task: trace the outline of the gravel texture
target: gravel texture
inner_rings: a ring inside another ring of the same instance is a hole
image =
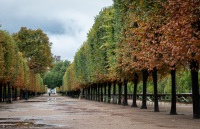
[[[200,119],[192,119],[192,104],[183,104],[177,103],[177,111],[178,115],[169,115],[171,105],[168,103],[159,103],[160,112],[153,112],[153,102],[147,102],[147,109],[140,109],[141,105],[141,101],[137,101],[138,108],[133,108],[130,106],[125,106],[94,101],[87,100],[83,99],[77,99],[55,95],[51,95],[50,97],[46,94],[39,97],[32,98],[27,101],[23,100],[15,101],[12,104],[0,103],[0,128],[54,128],[77,129],[169,129],[200,129]],[[129,99],[129,105],[131,105],[131,101]]]

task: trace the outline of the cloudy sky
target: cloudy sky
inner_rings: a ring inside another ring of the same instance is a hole
[[[82,44],[87,38],[87,34],[89,30],[92,26],[94,22],[94,18],[99,12],[103,8],[109,6],[113,4],[112,0],[0,0],[0,24],[3,26],[0,28],[8,31],[11,33],[18,32],[21,27],[25,27],[33,29],[37,29],[39,28],[43,30],[48,36],[51,42],[53,43],[52,48],[52,54],[61,56],[61,60],[68,60],[72,61],[76,51],[79,49]]]

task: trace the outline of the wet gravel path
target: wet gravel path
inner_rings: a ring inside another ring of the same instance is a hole
[[[44,96],[32,98],[27,101],[22,100],[13,102],[12,104],[0,103],[0,128],[54,128],[77,129],[140,129],[169,129],[167,128],[176,129],[200,129],[200,119],[196,120],[192,119],[192,105],[181,104],[177,104],[177,111],[179,115],[169,115],[170,109],[170,104],[165,103],[161,104],[160,102],[160,112],[153,112],[153,104],[148,102],[148,109],[132,108],[130,106],[126,106],[110,104],[97,102],[96,101],[82,100],[59,96],[60,95],[54,95],[50,96],[44,95]],[[138,107],[140,106],[141,102],[138,102]]]

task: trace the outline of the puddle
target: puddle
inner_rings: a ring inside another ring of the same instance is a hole
[[[13,108],[6,106],[0,106],[0,111],[1,111],[9,109],[13,109]]]
[[[1,109],[10,109],[10,107],[6,106],[0,106]]]
[[[57,102],[57,99],[55,98],[47,98],[47,101],[50,102],[55,102],[53,103]]]
[[[46,101],[23,101],[26,102],[48,102]]]
[[[26,119],[23,121],[42,121],[42,119]]]
[[[23,120],[19,118],[0,118],[0,128],[43,128],[41,127],[48,128],[52,128],[56,127],[53,125],[49,125],[38,123],[34,123],[37,121],[43,120],[41,119],[27,119]]]
[[[68,114],[66,115],[97,115],[103,113],[101,112],[96,112],[98,111],[94,112],[96,111],[90,112],[91,111],[83,112],[72,111],[68,112],[64,112]]]
[[[47,98],[47,100],[55,100],[56,102],[57,98]]]
[[[21,120],[18,118],[0,118],[1,121],[6,120]]]
[[[0,128],[14,128],[12,127],[19,128],[26,128],[37,127],[35,128],[39,127],[37,128],[44,127],[47,128],[45,127],[51,128],[52,126],[52,128],[55,126],[43,124],[35,124],[32,122],[0,122]]]

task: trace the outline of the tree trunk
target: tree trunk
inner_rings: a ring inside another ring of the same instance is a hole
[[[88,98],[88,88],[86,88],[85,91],[85,96],[87,100]]]
[[[28,92],[29,91],[25,90],[25,100],[28,100]]]
[[[2,84],[0,82],[0,102],[2,102],[3,95],[2,92]]]
[[[98,101],[98,86],[99,85],[95,84],[96,94],[96,101]]]
[[[107,92],[106,94],[107,91],[106,86],[107,88],[107,84],[105,82],[104,84],[104,102],[106,102]]]
[[[85,88],[83,88],[82,91],[82,97],[85,98]]]
[[[158,100],[158,96],[157,85],[157,70],[158,69],[154,68],[152,74],[153,81],[154,87],[154,112],[159,112]]]
[[[96,88],[94,84],[93,87],[93,100],[96,100]]]
[[[26,93],[23,89],[23,99],[25,99],[26,95]],[[37,93],[36,91],[35,93]]]
[[[91,93],[90,91],[91,95],[90,99],[91,98],[90,100],[93,100],[93,93],[94,95],[92,84],[90,87],[91,91],[90,89]]]
[[[199,98],[199,89],[198,78],[198,74],[199,66],[198,62],[194,61],[193,60],[190,64],[191,75],[192,83],[192,92],[193,108],[193,118],[196,119],[200,118],[200,107],[199,103],[200,105]]]
[[[114,82],[113,85],[113,95],[116,95],[116,82]]]
[[[84,98],[87,99],[87,88],[84,88],[83,91]]]
[[[91,86],[91,100],[95,100],[95,86],[94,88],[92,84]]]
[[[95,84],[96,94],[96,101],[98,101],[98,84]]]
[[[93,95],[92,87],[90,85],[90,100],[92,100],[92,93]]]
[[[15,100],[15,91],[13,85],[12,88],[12,100]]]
[[[116,104],[117,103],[116,90],[116,82],[114,80],[113,87],[113,102],[111,103]]]
[[[144,71],[143,69],[143,90],[142,101],[142,105],[141,109],[147,109],[146,102],[146,93],[147,85],[147,81],[149,74],[146,68]]]
[[[118,96],[119,94],[118,99],[118,104],[121,105],[121,96],[122,84],[120,81],[118,84]]]
[[[110,81],[108,84],[108,103],[110,103],[111,95],[111,87],[112,83]]]
[[[98,94],[97,92],[98,96],[97,98],[98,100],[96,101],[100,102],[100,84],[97,85],[97,90]]]
[[[97,91],[96,93],[97,90],[96,89],[96,85],[93,85],[94,95],[93,94],[94,98],[93,100],[97,101],[96,100]]]
[[[15,88],[15,100],[17,100],[17,88]]]
[[[28,91],[28,98],[31,98],[32,96],[32,92]]]
[[[87,100],[89,100],[89,86],[87,89]]]
[[[88,88],[88,100],[90,100],[90,85]]]
[[[12,89],[10,85],[10,82],[7,83],[8,87],[8,98],[7,103],[12,103]]]
[[[136,98],[137,100],[137,88],[138,80],[138,76],[139,75],[135,74],[134,81],[134,87],[133,96],[133,100],[132,107],[137,107]]]
[[[93,83],[92,88],[92,96],[93,98],[91,99],[95,101],[96,97],[96,88]]]
[[[3,91],[4,89],[3,93],[4,91],[3,96],[3,102],[6,102],[7,97],[6,90],[6,84],[4,84],[4,88]]]
[[[94,88],[92,84],[91,89],[92,93],[91,91],[92,95],[91,97],[93,98],[90,100],[95,100],[95,86]]]
[[[107,88],[106,90],[107,85],[108,84],[104,83],[104,94],[106,97],[107,93]]]
[[[22,98],[22,90],[20,88],[20,101]]]
[[[123,102],[124,100],[123,105],[126,106],[128,105],[127,92],[127,81],[124,81],[124,98]]]
[[[103,102],[103,84],[100,85],[101,89],[101,94],[100,101]]]
[[[173,69],[171,71],[171,79],[172,85],[171,92],[172,90],[171,97],[171,108],[170,115],[177,115],[176,108],[176,71],[174,66]]]

